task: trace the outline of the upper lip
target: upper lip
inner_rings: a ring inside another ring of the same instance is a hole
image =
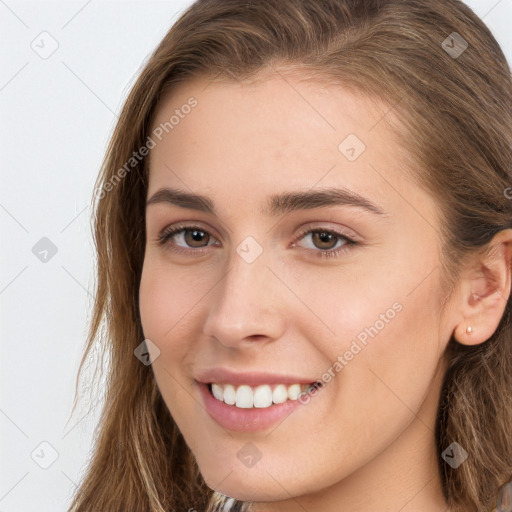
[[[223,368],[212,368],[197,372],[196,381],[207,384],[212,383],[226,383],[238,385],[245,384],[249,385],[274,384],[310,384],[316,382],[317,379],[304,377],[294,376],[287,374],[283,374],[264,372],[247,371],[237,372]]]

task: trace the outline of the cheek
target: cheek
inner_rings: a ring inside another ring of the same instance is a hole
[[[183,377],[178,370],[182,365],[187,353],[189,336],[181,335],[184,329],[190,328],[189,319],[194,315],[187,315],[195,301],[190,291],[190,287],[180,286],[180,278],[178,274],[146,260],[142,272],[139,293],[139,304],[142,328],[145,338],[151,340],[160,349],[160,354],[153,362],[151,366],[157,385],[168,408],[175,420],[180,423],[183,416],[187,417],[194,414],[189,409],[191,405],[189,395],[185,390]]]
[[[190,267],[171,266],[154,256],[146,260],[142,272],[139,293],[139,306],[144,336],[155,344],[160,352],[152,367],[157,383],[168,406],[172,413],[176,408],[176,403],[181,405],[191,398],[187,394],[183,395],[183,386],[189,386],[190,368],[197,353],[205,313],[204,304],[207,298],[207,293],[214,285],[215,279],[208,277],[200,278],[198,273],[193,275]]]
[[[368,417],[368,411],[375,411],[376,417],[385,418],[393,425],[400,416],[404,422],[411,413],[409,409],[418,410],[434,377],[441,354],[438,337],[439,309],[434,280],[411,293],[412,286],[403,279],[399,289],[396,283],[400,280],[393,280],[394,285],[370,280],[375,286],[367,286],[361,281],[358,289],[349,287],[345,281],[345,290],[355,292],[350,295],[338,291],[332,295],[332,301],[325,301],[321,311],[322,319],[336,332],[321,342],[322,351],[330,362],[330,366],[324,369],[323,381],[333,382],[336,389],[337,401],[346,405],[350,404],[356,417]],[[370,419],[367,427],[378,430],[378,420],[374,425]],[[321,304],[319,296],[310,298],[316,304]],[[389,275],[382,280],[390,279]]]
[[[346,328],[347,335],[339,336],[336,346],[324,349],[330,354],[332,378],[326,374],[321,380],[331,379],[321,391],[327,399],[332,399],[322,425],[315,426],[318,441],[315,449],[328,453],[332,446],[342,447],[344,457],[362,463],[369,460],[388,446],[413,420],[420,410],[426,397],[431,391],[439,356],[436,352],[437,341],[436,337],[437,329],[433,329],[433,317],[424,316],[419,302],[404,298],[400,301],[401,310],[393,298],[389,302],[378,300],[374,303],[350,302],[352,316],[345,315],[338,325],[339,329]],[[354,442],[347,444],[346,437],[352,438]],[[381,313],[387,317],[388,322],[380,318]],[[315,457],[315,450],[311,450],[311,457]],[[421,297],[427,301],[429,297]]]
[[[172,295],[166,292],[167,287],[162,275],[149,265],[145,264],[142,273],[139,291],[139,306],[142,326],[145,337],[154,340],[161,340],[166,332],[172,325],[172,315],[175,310],[172,299]]]
[[[175,337],[175,332],[181,330],[188,320],[194,313],[194,306],[200,299],[204,292],[199,284],[191,279],[189,273],[180,272],[180,268],[170,268],[150,259],[145,261],[141,277],[139,293],[139,305],[142,325],[145,336],[149,339],[153,338],[164,342]]]
[[[352,350],[343,353],[346,361],[348,354],[351,358],[341,372],[339,382],[340,395],[346,403],[351,403],[355,416],[369,418],[364,428],[368,439],[383,437],[379,430],[385,425],[406,426],[413,418],[415,413],[420,409],[427,394],[431,392],[431,387],[441,355],[438,350],[437,327],[434,311],[426,312],[425,306],[431,300],[428,293],[418,294],[413,298],[405,296],[396,301],[391,300],[388,308],[368,304],[367,309],[373,313],[365,316],[363,326],[355,325],[352,333],[351,342],[342,344],[345,350],[348,345],[361,348],[355,355],[350,355]],[[393,433],[393,427],[388,432]]]

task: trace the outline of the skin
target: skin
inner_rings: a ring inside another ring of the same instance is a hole
[[[193,95],[199,104],[151,150],[148,198],[165,186],[209,196],[216,206],[216,215],[163,203],[148,206],[146,218],[147,242],[140,288],[140,311],[144,334],[161,350],[152,367],[161,394],[193,453],[208,485],[228,496],[254,502],[253,511],[323,511],[356,510],[422,512],[449,510],[442,494],[433,432],[441,382],[445,370],[442,354],[452,334],[460,343],[475,344],[487,340],[497,327],[510,291],[510,229],[496,236],[497,252],[485,262],[496,288],[483,275],[479,261],[470,265],[451,295],[446,299],[440,266],[439,215],[433,198],[409,179],[400,148],[383,118],[389,108],[341,87],[328,86],[298,73],[269,73],[250,83],[193,81],[181,84],[159,106],[152,128],[164,122]],[[277,426],[262,432],[240,433],[223,429],[205,411],[194,377],[199,369],[220,366],[236,370],[268,371],[319,378],[345,353],[359,333],[376,322],[396,302],[403,307],[307,405],[299,407]],[[273,193],[343,186],[377,203],[387,214],[381,217],[352,206],[340,205],[297,211],[276,218],[259,214],[259,209]],[[297,239],[300,228],[332,229],[360,241],[335,258],[321,258],[319,253],[342,247],[346,240],[340,237],[322,245],[311,233]],[[207,232],[196,245],[181,232],[161,247],[156,241],[163,228],[184,221]],[[366,150],[351,163],[337,147],[351,132],[365,142]],[[249,265],[235,250],[250,235],[262,246],[263,253]],[[257,447],[262,457],[252,468],[241,463],[236,453],[249,441]],[[173,246],[200,252],[183,254],[171,250]]]

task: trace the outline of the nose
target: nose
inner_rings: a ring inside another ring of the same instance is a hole
[[[230,348],[239,348],[252,345],[255,341],[267,343],[280,338],[285,330],[285,322],[284,305],[286,288],[276,276],[276,270],[270,271],[269,262],[265,251],[254,261],[248,262],[234,250],[225,276],[209,294],[211,307],[203,329],[204,334],[215,339],[224,346]]]

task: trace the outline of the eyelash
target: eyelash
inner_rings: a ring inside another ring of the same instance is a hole
[[[341,248],[325,250],[317,249],[307,249],[305,250],[315,252],[317,257],[324,258],[340,257],[344,253],[351,250],[349,246],[359,245],[359,243],[346,235],[331,229],[320,228],[306,229],[301,231],[298,236],[294,239],[293,244],[294,244],[303,237],[308,234],[315,233],[324,233],[331,234],[340,239],[344,239],[346,243]],[[160,246],[169,245],[169,249],[175,252],[183,254],[202,253],[208,246],[202,248],[190,249],[185,249],[181,247],[174,247],[167,242],[175,235],[184,231],[190,231],[197,230],[209,234],[211,234],[201,227],[196,225],[178,224],[173,227],[167,228],[161,231],[157,238],[157,242]]]

